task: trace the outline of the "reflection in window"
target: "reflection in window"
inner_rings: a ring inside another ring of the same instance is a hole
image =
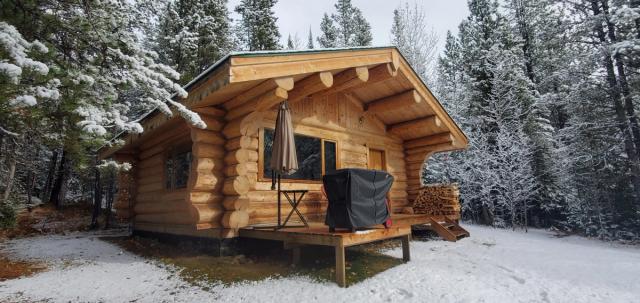
[[[335,142],[325,141],[319,138],[295,134],[294,137],[296,148],[297,159],[299,168],[296,172],[290,175],[283,175],[282,179],[315,180],[322,180],[323,168],[327,171],[336,169],[336,146]],[[271,177],[272,171],[270,167],[271,158],[274,136],[274,130],[265,128],[264,132],[263,149],[264,155],[263,170],[263,174],[265,178]],[[324,155],[325,157],[323,166],[322,147],[323,141],[325,149]]]
[[[185,151],[181,152],[173,152],[169,154],[165,163],[165,189],[173,189],[186,188],[189,176],[191,162],[192,158],[191,151]]]
[[[324,141],[324,148],[325,170],[325,174],[331,173],[331,172],[335,171],[337,167],[336,154],[336,143],[334,142],[328,141]]]

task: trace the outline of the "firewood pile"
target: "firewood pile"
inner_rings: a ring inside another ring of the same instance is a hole
[[[420,189],[419,193],[413,204],[413,211],[417,214],[442,215],[453,216],[459,216],[460,212],[459,193],[458,184],[454,183],[455,184],[432,184],[426,185]]]

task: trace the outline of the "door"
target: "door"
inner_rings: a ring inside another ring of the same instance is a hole
[[[381,170],[386,171],[385,154],[384,150],[369,149],[369,169]]]

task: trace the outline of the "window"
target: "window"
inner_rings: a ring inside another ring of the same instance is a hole
[[[191,161],[192,158],[191,151],[182,149],[178,151],[176,150],[170,152],[167,157],[165,164],[165,189],[175,189],[186,188],[188,179],[189,177]]]
[[[309,136],[295,134],[294,138],[296,146],[296,151],[299,169],[291,175],[283,175],[282,179],[311,180],[320,181],[323,174],[337,169],[337,147],[336,142],[331,141]],[[270,165],[274,136],[274,129],[264,129],[263,144],[263,176],[267,178],[271,177],[272,172]]]

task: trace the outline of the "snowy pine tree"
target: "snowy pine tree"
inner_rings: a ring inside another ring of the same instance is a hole
[[[419,7],[417,3],[411,6],[407,3],[404,5],[394,10],[393,22],[391,32],[391,44],[396,46],[424,81],[430,82],[433,77],[433,66],[435,62],[438,39],[437,35],[433,29],[429,28],[423,8]]]
[[[309,28],[308,37],[308,39],[306,47],[308,49],[312,49],[316,48],[314,46],[313,35],[311,29],[312,28]]]
[[[168,2],[158,23],[157,32],[154,42],[154,49],[159,55],[160,61],[175,68],[181,75],[182,82],[186,83],[223,56],[231,50],[230,27],[230,20],[228,16],[227,0],[208,0],[204,1],[186,0],[178,0],[174,2]]]
[[[326,12],[323,17],[320,25],[321,35],[318,39],[318,43],[324,48],[341,47],[366,46],[370,45],[372,40],[371,27],[367,20],[364,17],[360,9],[352,5],[351,0],[339,0],[335,5],[336,13],[331,14],[330,18]]]
[[[242,0],[240,4],[234,10],[241,15],[241,19],[239,25],[239,40],[242,41],[244,49],[252,51],[259,50],[273,50],[282,48],[279,43],[280,35],[276,22],[277,18],[273,11],[273,7],[278,0]]]

